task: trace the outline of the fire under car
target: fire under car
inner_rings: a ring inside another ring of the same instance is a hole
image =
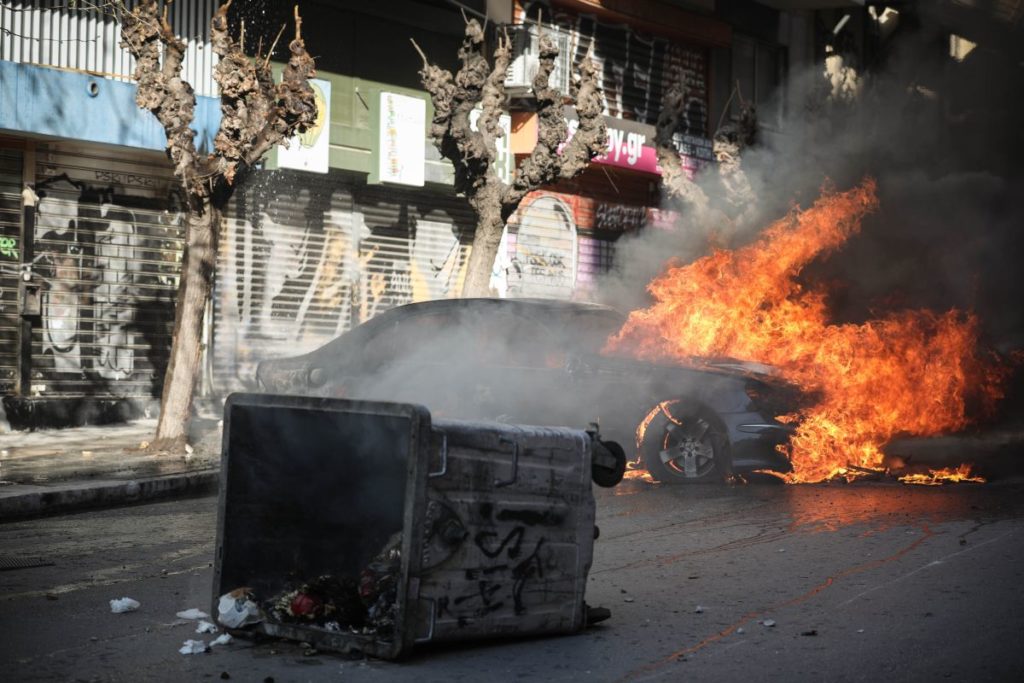
[[[523,299],[448,299],[409,304],[389,310],[311,352],[298,356],[265,360],[258,364],[257,377],[261,390],[274,393],[422,403],[437,417],[581,428],[597,423],[602,438],[636,446],[637,462],[659,481],[670,483],[720,482],[736,474],[762,469],[789,472],[790,464],[778,447],[786,442],[794,426],[775,419],[796,409],[805,401],[799,390],[774,376],[770,367],[731,360],[694,358],[689,364],[655,363],[601,353],[607,339],[622,327],[626,315],[611,308],[589,303]]]

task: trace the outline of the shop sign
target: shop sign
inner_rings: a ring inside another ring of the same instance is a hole
[[[657,161],[657,153],[653,143],[653,129],[645,125],[646,131],[632,130],[616,125],[617,120],[606,116],[607,142],[607,152],[592,159],[593,163],[600,164],[660,175],[661,171]],[[683,160],[684,167],[693,170],[713,160],[711,139],[699,136],[677,134],[673,141]],[[568,132],[567,142],[575,133],[579,125],[578,120],[567,118]]]
[[[378,174],[380,182],[417,186],[424,186],[425,152],[426,103],[423,99],[392,93],[380,92],[380,103]]]
[[[317,173],[327,173],[329,164],[330,120],[330,105],[331,85],[330,81],[312,78],[309,82],[314,92],[317,111],[316,119],[313,125],[304,132],[291,138],[287,147],[280,145],[277,150],[277,167],[288,168]]]

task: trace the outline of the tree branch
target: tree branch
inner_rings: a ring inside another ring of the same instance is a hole
[[[607,135],[602,113],[602,105],[596,69],[588,59],[581,66],[581,83],[577,105],[579,125],[575,134],[560,155],[559,150],[567,134],[567,126],[564,120],[561,93],[550,86],[550,76],[553,71],[558,50],[554,41],[544,35],[541,40],[539,52],[540,62],[533,84],[538,111],[538,141],[530,155],[518,169],[502,200],[504,215],[510,216],[523,198],[531,191],[561,178],[570,179],[583,171],[589,161],[606,149]]]
[[[662,172],[662,185],[671,197],[682,202],[694,211],[700,221],[706,216],[710,208],[709,199],[704,190],[691,180],[683,166],[673,138],[680,125],[685,110],[686,94],[683,84],[675,81],[667,90],[663,99],[663,106],[657,121],[654,141],[659,165]]]
[[[175,167],[175,173],[189,192],[204,197],[204,184],[197,169],[197,154],[194,144],[194,132],[190,127],[194,114],[196,100],[192,87],[179,77],[185,46],[173,33],[165,13],[161,14],[156,0],[143,0],[134,10],[124,12],[122,20],[122,47],[127,48],[136,60],[136,67],[133,75],[138,84],[136,96],[137,105],[153,113],[165,131],[167,139],[167,152]],[[163,59],[161,62],[161,44],[163,44]]]
[[[477,127],[487,151],[487,156],[492,163],[497,157],[496,140],[503,135],[500,125],[500,118],[503,113],[505,102],[505,88],[504,84],[507,74],[507,69],[512,57],[512,45],[506,32],[503,37],[499,36],[497,45],[493,54],[494,64],[482,90],[480,102],[481,114],[477,122]]]

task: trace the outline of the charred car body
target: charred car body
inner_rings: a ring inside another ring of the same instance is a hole
[[[621,328],[626,316],[613,309],[593,304],[529,299],[451,299],[404,305],[383,313],[308,354],[260,362],[256,375],[262,389],[276,393],[409,402],[427,405],[435,415],[449,418],[482,419],[524,424],[582,426],[599,423],[602,436],[626,445],[636,441],[640,462],[657,480],[678,483],[721,480],[733,474],[759,469],[790,470],[790,464],[777,447],[785,442],[793,428],[774,419],[795,409],[802,399],[799,390],[773,376],[770,368],[736,361],[697,359],[690,365],[660,364],[599,353],[609,337]]]

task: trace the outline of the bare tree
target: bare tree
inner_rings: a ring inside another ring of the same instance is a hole
[[[491,61],[485,54],[485,34],[479,23],[472,18],[466,22],[464,39],[458,54],[462,65],[456,74],[430,64],[425,54],[412,42],[423,59],[421,82],[431,97],[434,108],[431,135],[441,155],[451,161],[455,170],[454,188],[466,196],[477,217],[474,242],[462,291],[462,296],[488,296],[491,272],[505,225],[525,196],[531,191],[560,179],[572,178],[584,170],[592,158],[606,150],[606,131],[602,114],[603,106],[596,67],[588,60],[582,62],[576,104],[579,125],[574,135],[558,153],[567,136],[567,125],[563,117],[562,94],[548,84],[559,51],[550,37],[542,36],[539,47],[539,67],[533,82],[539,128],[537,145],[515,172],[510,184],[502,181],[492,164],[497,154],[496,140],[502,135],[499,122],[505,103],[505,77],[512,54],[512,45],[507,35],[499,36]],[[470,114],[477,106],[481,110],[475,131],[471,125]]]
[[[160,7],[158,0],[143,0],[135,9],[122,11],[122,45],[136,58],[137,104],[155,115],[166,132],[168,154],[187,201],[186,230],[170,360],[164,380],[161,408],[154,449],[181,447],[186,440],[202,347],[201,338],[203,313],[210,296],[222,213],[239,180],[273,147],[314,124],[316,112],[314,93],[307,80],[315,74],[315,63],[305,50],[297,5],[295,9],[295,37],[289,45],[290,55],[281,83],[275,84],[269,63],[274,45],[266,55],[250,59],[228,31],[227,13],[232,0],[221,5],[211,22],[211,46],[220,59],[213,76],[220,89],[221,121],[211,154],[202,154],[195,148],[192,124],[196,100],[192,86],[180,76],[186,44],[175,35],[168,19],[169,0]]]
[[[723,191],[720,203],[713,202],[704,189],[691,178],[683,166],[673,139],[683,121],[687,105],[687,94],[683,82],[676,82],[669,87],[664,97],[660,114],[656,124],[655,146],[662,173],[662,185],[668,195],[685,206],[693,223],[708,229],[717,229],[736,222],[753,210],[755,199],[753,191],[741,164],[742,151],[756,142],[757,124],[756,111],[751,103],[740,100],[740,115],[737,121],[719,127],[713,138],[713,151],[717,165],[717,172]]]

